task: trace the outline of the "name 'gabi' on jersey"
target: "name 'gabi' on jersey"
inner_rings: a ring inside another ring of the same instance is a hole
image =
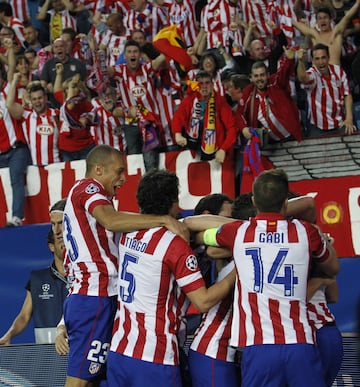
[[[260,232],[258,235],[260,244],[261,243],[284,243],[284,233],[274,232],[270,232],[264,233],[266,232]]]

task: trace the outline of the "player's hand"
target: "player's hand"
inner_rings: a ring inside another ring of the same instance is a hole
[[[165,216],[165,221],[164,226],[174,233],[180,236],[187,242],[189,242],[190,238],[190,234],[189,230],[183,222],[181,222],[170,216]]]
[[[61,325],[57,327],[57,334],[55,340],[55,346],[56,352],[60,355],[65,355],[69,353],[69,348],[67,331],[65,325]]]

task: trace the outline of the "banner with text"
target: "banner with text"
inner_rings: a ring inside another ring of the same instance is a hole
[[[335,239],[335,246],[340,256],[345,257],[360,255],[360,175],[351,176],[296,180],[292,182],[290,177],[290,189],[302,195],[309,194],[315,198],[318,214],[318,223],[322,230],[331,234]],[[222,165],[214,161],[200,161],[197,155],[190,151],[164,153],[160,154],[160,168],[176,172],[180,182],[180,189],[179,206],[184,211],[191,211],[195,206],[201,197],[211,193],[224,193],[232,197],[234,196],[234,170],[232,162],[228,161]],[[85,173],[85,160],[54,164],[44,167],[29,167],[26,179],[27,194],[26,195],[25,224],[44,223],[49,221],[48,208],[58,200],[66,196],[75,181],[84,177]],[[132,155],[127,157],[127,180],[124,186],[119,191],[115,201],[115,207],[120,210],[133,211],[138,211],[135,195],[138,182],[144,171],[142,155]],[[11,219],[12,195],[8,169],[4,168],[0,170],[0,226],[4,226],[7,219]]]

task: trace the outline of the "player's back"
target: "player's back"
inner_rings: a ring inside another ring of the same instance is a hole
[[[242,306],[234,309],[234,320],[241,323],[232,325],[232,336],[237,337],[239,345],[270,344],[313,343],[312,331],[308,323],[306,305],[306,293],[307,279],[310,259],[309,250],[309,239],[307,228],[297,220],[289,221],[270,213],[265,219],[252,219],[239,227],[235,240],[234,249],[234,257],[239,277],[236,288],[234,303]]]
[[[195,269],[190,266],[189,257],[196,259],[193,255],[191,249],[183,239],[164,228],[160,227],[131,233],[123,234],[120,239],[119,246],[119,280],[118,310],[116,315],[111,350],[140,359],[157,363],[172,364],[178,364],[177,341],[176,335],[180,320],[181,308],[184,298],[179,296],[179,286],[184,287],[202,277],[196,265]]]

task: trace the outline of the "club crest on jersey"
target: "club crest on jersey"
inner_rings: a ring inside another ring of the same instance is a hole
[[[100,371],[101,365],[97,363],[91,362],[89,368],[89,373],[93,375],[99,372]]]
[[[189,270],[194,271],[198,268],[198,262],[196,256],[192,255],[191,255],[187,257],[186,262],[186,266]]]
[[[88,194],[93,194],[100,191],[99,187],[96,185],[92,183],[90,184],[86,187],[85,192]]]

